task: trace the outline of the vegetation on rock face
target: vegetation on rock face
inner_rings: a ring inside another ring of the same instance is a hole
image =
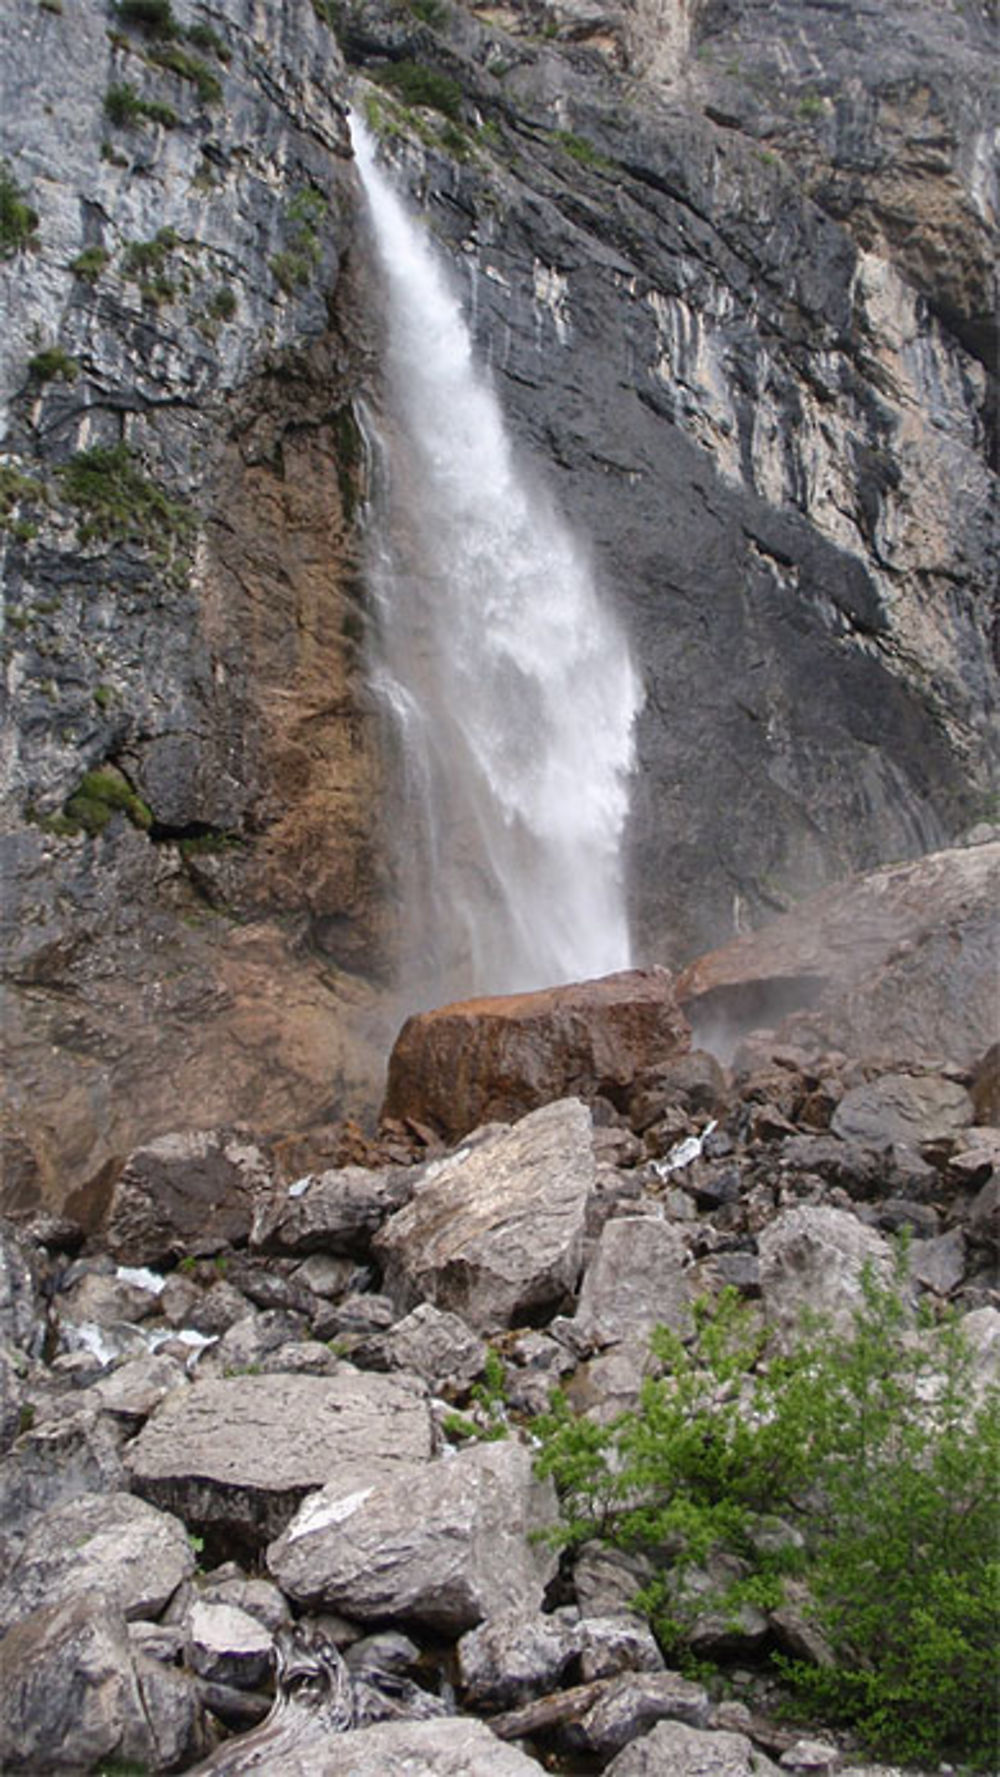
[[[461,117],[462,89],[455,80],[412,61],[398,61],[372,73],[379,84],[389,87],[407,104],[436,110],[456,123]]]
[[[88,772],[77,789],[64,805],[64,817],[68,828],[84,831],[94,837],[105,830],[115,811],[121,811],[135,827],[147,832],[152,823],[152,811],[116,770],[107,768]]]
[[[280,287],[287,295],[308,286],[320,262],[319,228],[327,214],[328,206],[326,198],[315,187],[305,186],[297,191],[289,203],[287,211],[288,245],[269,259],[268,266]]]
[[[109,88],[104,101],[104,110],[110,122],[120,127],[129,127],[144,121],[154,122],[166,128],[175,128],[179,120],[176,112],[168,105],[155,101],[143,99],[129,83],[120,83]]]
[[[0,532],[12,527],[14,510],[24,501],[42,501],[46,498],[44,488],[35,480],[24,475],[12,465],[0,465]]]
[[[896,1759],[921,1760],[956,1755],[984,1769],[993,1755],[1000,1616],[997,1516],[1000,1463],[1000,1398],[996,1390],[975,1407],[969,1350],[955,1322],[916,1338],[898,1290],[866,1274],[852,1333],[842,1338],[815,1328],[791,1358],[765,1358],[763,1332],[732,1290],[696,1308],[697,1332],[691,1345],[661,1327],[652,1342],[665,1374],[645,1382],[639,1406],[604,1426],[575,1413],[560,1393],[534,1428],[541,1441],[538,1472],[554,1477],[565,1518],[557,1539],[567,1546],[594,1539],[650,1557],[654,1575],[637,1598],[669,1657],[684,1660],[695,1621],[709,1608],[737,1618],[741,1605],[777,1606],[791,1577],[806,1585],[812,1623],[829,1647],[829,1664],[776,1658],[797,1700],[812,1716],[852,1725],[873,1748]],[[721,1554],[734,1578],[711,1599],[704,1590],[704,1565]]]
[[[25,201],[24,194],[14,179],[6,162],[0,159],[0,259],[7,258],[27,244],[37,229],[39,219],[36,211]]]
[[[56,379],[71,382],[76,380],[79,370],[78,362],[58,346],[52,346],[37,353],[29,360],[28,367],[29,373],[36,381],[45,382]]]
[[[105,248],[95,245],[85,249],[70,262],[69,270],[77,277],[86,282],[95,283],[109,262],[110,256]]]
[[[174,548],[189,538],[194,522],[189,510],[141,472],[129,447],[123,443],[113,446],[96,446],[77,454],[59,471],[64,497],[81,512],[80,541],[85,542],[95,538],[110,542],[132,541],[162,548],[168,557]]]

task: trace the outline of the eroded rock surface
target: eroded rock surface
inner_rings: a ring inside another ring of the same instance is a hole
[[[551,1552],[530,1546],[529,1537],[552,1523],[555,1506],[552,1488],[533,1479],[531,1454],[517,1442],[505,1441],[464,1450],[445,1461],[372,1479],[370,1467],[357,1467],[306,1501],[281,1538],[268,1551],[268,1567],[283,1589],[299,1600],[348,1610],[362,1621],[394,1619],[416,1622],[453,1637],[499,1611],[537,1607],[556,1565]]]
[[[156,1411],[126,1453],[133,1488],[150,1501],[180,1513],[189,1524],[227,1527],[232,1535],[259,1545],[281,1532],[304,1494],[327,1481],[337,1469],[363,1460],[377,1470],[427,1461],[432,1448],[428,1405],[420,1384],[397,1377],[363,1376],[346,1367],[333,1377],[247,1375],[202,1382],[182,1395],[169,1397]]]
[[[387,1222],[374,1242],[389,1292],[406,1308],[423,1298],[459,1314],[478,1332],[495,1331],[550,1309],[576,1287],[582,1260],[586,1206],[596,1180],[589,1113],[580,1101],[567,1098],[533,1112],[510,1129],[486,1134],[480,1141],[428,1167],[410,1203]]]
[[[383,1116],[429,1122],[454,1141],[491,1120],[510,1121],[556,1098],[576,1096],[586,1101],[600,1095],[616,1101],[634,1078],[640,1059],[654,1055],[665,1060],[687,1049],[689,1037],[667,970],[630,971],[581,984],[451,1005],[409,1019],[399,1034],[391,1054]]]

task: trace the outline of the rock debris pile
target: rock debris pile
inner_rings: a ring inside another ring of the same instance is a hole
[[[792,1340],[803,1306],[843,1319],[856,1299],[863,1264],[888,1272],[894,1233],[909,1230],[909,1291],[930,1303],[956,1305],[984,1376],[996,1369],[1000,1338],[995,1269],[1000,1205],[999,1048],[972,1065],[869,1065],[842,1052],[809,1053],[763,1031],[742,1043],[728,1069],[690,1042],[667,974],[561,989],[532,1008],[537,1047],[506,1085],[516,1120],[471,1129],[449,1147],[413,1109],[367,1144],[349,1131],[342,1148],[367,1162],[327,1166],[329,1132],[281,1145],[233,1128],[167,1136],[132,1154],[119,1173],[102,1229],[90,1239],[67,1217],[3,1224],[0,1248],[0,1500],[5,1556],[0,1597],[0,1763],[6,1772],[100,1772],[111,1759],[163,1770],[292,1777],[375,1772],[502,1774],[548,1769],[681,1774],[835,1768],[850,1752],[775,1723],[764,1652],[808,1640],[794,1608],[748,1611],[740,1626],[699,1618],[699,1653],[730,1660],[729,1700],[668,1668],[648,1625],[631,1609],[637,1582],[626,1558],[589,1545],[561,1562],[540,1535],[558,1516],[552,1482],[536,1475],[530,1425],[557,1383],[599,1421],[636,1402],[657,1322],[686,1335],[695,1299],[733,1286],[761,1318],[775,1352]],[[669,1008],[672,1037],[618,1068],[612,1028],[634,1041],[629,1006],[654,994]],[[591,1032],[589,1074],[572,1037],[576,1091],[565,1096],[557,1032],[577,1006],[604,1004],[604,1026]],[[456,1440],[455,1411],[485,1436]],[[504,1001],[484,1005],[493,1045]],[[492,1402],[481,1381],[490,1371],[503,1381]]]

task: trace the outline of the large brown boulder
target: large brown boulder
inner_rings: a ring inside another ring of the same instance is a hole
[[[691,1034],[675,997],[672,975],[663,968],[619,972],[603,978],[526,993],[460,1002],[413,1016],[403,1025],[390,1059],[383,1118],[410,1118],[437,1127],[447,1139],[457,1140],[486,1121],[511,1121],[555,1099],[574,1096],[589,1102],[600,1095],[622,1105],[637,1074],[688,1050]]]
[[[946,1059],[972,1067],[997,1037],[1000,1014],[997,986],[1000,963],[1000,841],[930,854],[914,862],[890,866],[827,889],[764,928],[695,960],[677,980],[677,992],[699,1044],[725,1055],[749,1029],[778,1026],[795,1043],[838,1048],[873,1059],[925,1064]]]

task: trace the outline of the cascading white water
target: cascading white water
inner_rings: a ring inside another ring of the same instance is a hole
[[[358,119],[351,119],[355,149],[370,208],[387,303],[386,415],[379,432],[383,484],[372,537],[370,572],[378,620],[374,681],[398,727],[409,795],[403,889],[410,917],[407,974],[427,998],[519,990],[611,972],[630,963],[621,850],[640,690],[623,634],[599,598],[582,549],[511,446],[497,397],[474,361],[470,333],[436,252],[376,164],[372,142]]]

